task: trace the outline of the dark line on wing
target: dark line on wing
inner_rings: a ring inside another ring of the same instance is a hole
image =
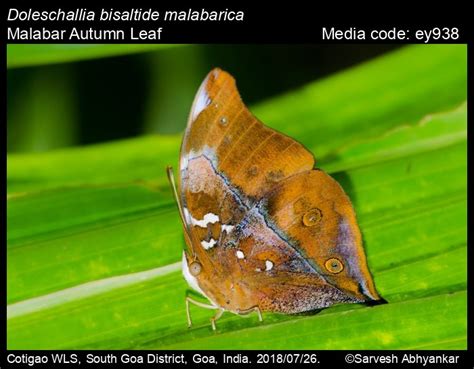
[[[239,205],[243,206],[246,210],[250,210],[250,206],[246,203],[245,204],[245,200],[249,202],[250,202],[250,199],[246,196],[241,193],[236,187],[232,185],[230,181],[225,175],[220,173],[216,168],[213,163],[211,158],[209,158],[203,153],[191,159],[192,160],[202,157],[206,159],[208,161],[212,168],[215,174],[222,179],[222,180],[226,185],[229,190],[234,196],[237,200],[239,204]]]
[[[330,283],[329,283],[320,270],[312,261],[312,260],[303,253],[302,250],[295,245],[295,241],[293,240],[287,235],[280,230],[277,225],[267,218],[270,218],[269,214],[261,208],[262,203],[260,200],[256,205],[257,212],[261,215],[265,223],[279,238],[285,242],[302,258],[304,262],[308,264],[308,266],[328,284],[334,286]]]

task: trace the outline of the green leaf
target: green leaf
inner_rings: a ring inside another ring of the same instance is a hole
[[[467,96],[467,50],[465,45],[418,45],[405,48],[370,61],[359,66],[308,85],[295,92],[267,101],[254,109],[254,113],[266,123],[296,138],[308,147],[321,160],[335,149],[361,138],[374,137],[390,128],[403,124],[415,124],[427,114],[449,110],[459,105]]]
[[[389,160],[425,151],[433,150],[437,148],[441,148],[452,143],[464,141],[466,134],[467,109],[464,103],[459,108],[447,113],[440,113],[427,116],[418,123],[419,127],[415,130],[406,125],[399,126],[392,130],[387,132],[377,140],[370,139],[346,146],[337,151],[333,152],[328,163],[323,166],[327,171],[340,171],[350,168],[366,166],[376,161]]]
[[[9,44],[7,48],[7,67],[11,68],[68,62],[107,57],[136,53],[154,50],[165,49],[177,45],[161,44]]]
[[[46,151],[49,149],[77,145],[79,125],[77,104],[78,98],[77,91],[73,88],[74,82],[73,74],[69,65],[64,65],[53,69],[46,68],[20,73],[11,72],[7,74],[8,93],[7,118],[7,151],[28,152]]]
[[[459,106],[466,98],[467,49],[465,45],[418,45],[405,48],[322,80],[311,83],[301,89],[257,105],[251,109],[265,123],[304,143],[316,156],[318,165],[329,164],[341,146],[353,143],[360,139],[373,137],[400,125],[415,125],[427,114],[447,111]],[[45,153],[9,155],[7,159],[7,188],[9,193],[43,189],[66,185],[118,182],[153,179],[165,184],[164,168],[170,164],[176,164],[181,136],[151,136],[109,144],[104,144]],[[241,91],[244,99],[246,91]]]
[[[322,136],[327,139],[319,165],[339,181],[353,201],[363,235],[368,261],[379,291],[390,303],[370,308],[359,305],[339,305],[312,316],[289,316],[266,313],[261,324],[254,315],[243,318],[226,313],[218,323],[218,332],[211,331],[209,319],[214,312],[191,306],[194,327],[187,330],[184,303],[186,284],[180,273],[180,261],[183,245],[181,225],[164,173],[165,164],[176,163],[180,137],[149,137],[103,145],[32,155],[10,155],[8,159],[8,271],[7,344],[9,349],[76,348],[113,349],[191,349],[195,348],[268,349],[465,349],[467,332],[467,131],[466,104],[461,100],[434,108],[421,96],[414,104],[421,108],[409,120],[402,112],[399,119],[389,119],[389,102],[380,128],[359,131],[356,117],[370,116],[377,107],[367,101],[346,117],[351,123],[332,121],[345,127],[336,139],[331,137],[334,127],[322,125],[319,135],[305,135],[305,126],[296,134],[317,146]],[[441,50],[437,46],[408,48],[398,54],[406,57]],[[291,116],[285,101],[289,96],[273,101],[273,110]],[[354,72],[364,74],[357,67],[333,78],[335,85],[345,75],[349,86]],[[435,95],[438,87],[432,85],[424,94],[428,100]],[[387,66],[395,67],[393,54],[387,57]],[[370,76],[373,71],[368,64],[361,69]],[[374,62],[375,70],[381,68],[384,58]],[[289,123],[282,131],[298,131]],[[390,99],[400,105],[404,96]],[[270,112],[271,102],[260,105]],[[441,65],[449,70],[447,58]]]
[[[182,233],[174,205],[168,192],[142,185],[112,186],[103,187],[80,187],[36,194],[12,199],[8,202],[7,212],[10,225],[8,236],[8,253],[9,257],[8,270],[8,303],[54,291],[81,283],[114,275],[144,270],[176,261],[179,254]],[[98,247],[91,249],[91,245]]]

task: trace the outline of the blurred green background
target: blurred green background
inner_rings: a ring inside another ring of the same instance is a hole
[[[125,55],[115,55],[114,50],[109,58],[103,58],[101,54],[79,54],[84,60],[53,64],[67,59],[56,55],[52,65],[49,59],[55,50],[42,52],[39,56],[22,50],[23,45],[14,45],[9,48],[7,131],[8,152],[36,152],[75,145],[103,142],[150,133],[178,133],[184,128],[194,94],[205,75],[214,67],[218,66],[229,71],[236,78],[245,102],[250,105],[299,87],[309,82],[394,49],[397,45],[180,45],[148,50],[154,45]],[[67,52],[75,51],[71,44]]]
[[[8,45],[7,266],[7,344],[9,349],[138,349],[199,349],[466,349],[467,339],[467,45],[408,45],[401,47],[382,45],[185,45]],[[195,327],[187,329],[184,300],[187,287],[180,270],[183,244],[182,228],[164,168],[169,164],[177,166],[181,134],[195,93],[204,76],[216,65],[233,73],[244,100],[261,121],[301,142],[316,156],[318,166],[339,181],[353,203],[364,239],[365,253],[378,290],[389,303],[371,308],[359,305],[338,305],[311,316],[289,316],[265,313],[263,323],[225,313],[214,333],[208,321],[213,312],[192,307]]]

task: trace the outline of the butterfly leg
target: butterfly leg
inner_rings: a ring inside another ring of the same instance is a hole
[[[213,330],[215,331],[216,329],[216,324],[215,322],[222,316],[224,311],[223,309],[219,309],[216,313],[214,317],[211,318],[211,325]]]
[[[190,313],[189,304],[191,303],[197,306],[208,309],[217,309],[222,310],[218,307],[213,305],[203,303],[193,299],[193,298],[186,296],[185,303],[186,301],[186,311],[188,324],[188,328],[192,326],[192,322]],[[215,322],[213,326],[214,328],[215,324]],[[220,316],[216,319],[217,320]]]
[[[247,309],[243,310],[239,310],[238,313],[240,315],[246,315],[252,313],[252,312],[256,312],[258,316],[259,321],[261,322],[263,321],[263,317],[260,309],[258,306],[254,306],[254,307]]]

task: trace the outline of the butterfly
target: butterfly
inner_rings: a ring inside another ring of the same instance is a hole
[[[362,303],[375,304],[385,302],[378,293],[369,270],[355,213],[350,200],[338,182],[320,169],[316,168],[314,156],[299,142],[266,126],[255,117],[244,104],[238,92],[234,78],[223,70],[216,68],[211,71],[202,83],[194,99],[182,143],[180,155],[178,187],[171,166],[167,170],[182,222],[187,247],[182,258],[183,275],[190,286],[209,300],[209,305],[186,296],[186,307],[188,326],[192,324],[189,308],[190,303],[217,311],[211,319],[212,329],[216,329],[216,322],[226,310],[241,315],[256,312],[262,321],[262,311],[289,314],[317,311],[337,303]]]

